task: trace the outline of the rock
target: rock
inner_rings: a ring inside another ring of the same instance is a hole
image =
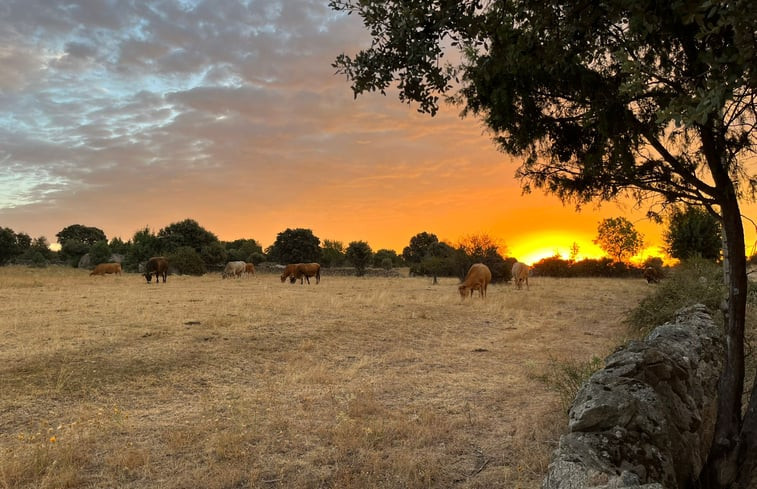
[[[705,462],[714,431],[717,383],[723,367],[724,343],[722,331],[713,323],[704,306],[698,305],[679,311],[675,321],[658,327],[643,340],[630,343],[607,358],[605,368],[595,373],[581,388],[569,412],[569,433],[562,436],[542,485],[544,489],[597,488],[663,488],[686,487],[697,478]]]

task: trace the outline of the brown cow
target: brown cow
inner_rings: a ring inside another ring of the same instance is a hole
[[[149,284],[153,274],[155,275],[156,283],[159,283],[159,277],[163,277],[163,283],[165,283],[168,271],[168,262],[166,258],[162,257],[151,257],[145,266],[145,271],[144,276]]]
[[[99,275],[103,276],[106,274],[116,274],[120,275],[122,272],[122,268],[120,263],[101,263],[96,266],[90,274],[90,276],[95,275]]]
[[[245,266],[245,273],[248,277],[250,275],[255,276],[255,271],[254,264],[252,263],[246,263]]]
[[[511,274],[517,288],[521,289],[523,283],[525,282],[527,289],[529,288],[528,279],[530,267],[524,263],[516,262],[512,266]]]
[[[296,271],[297,264],[289,264],[287,265],[286,265],[283,272],[282,271],[281,279],[281,283],[285,282],[286,278],[291,276],[294,280],[295,271]]]
[[[653,267],[646,267],[643,272],[643,276],[646,280],[648,284],[654,283],[658,283],[661,277],[661,274],[659,270]]]
[[[458,288],[462,299],[466,299],[469,290],[471,298],[475,290],[479,290],[480,296],[483,300],[485,298],[487,287],[491,280],[492,275],[490,270],[484,263],[476,263],[471,266],[462,284]]]
[[[315,276],[317,285],[320,281],[320,270],[321,266],[317,263],[301,263],[296,265],[295,272],[294,276],[289,280],[294,283],[298,277],[303,285],[305,279],[309,285],[310,283],[309,278]]]

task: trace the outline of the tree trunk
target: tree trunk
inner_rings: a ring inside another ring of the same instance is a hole
[[[740,464],[740,453],[744,453],[740,442],[742,401],[744,377],[744,332],[747,284],[744,234],[737,197],[731,184],[729,192],[723,192],[726,196],[721,203],[721,212],[726,245],[724,251],[726,260],[727,310],[725,319],[726,353],[724,369],[718,385],[718,412],[714,437],[706,468],[703,473],[702,482],[703,487],[711,489],[726,488],[736,480]]]

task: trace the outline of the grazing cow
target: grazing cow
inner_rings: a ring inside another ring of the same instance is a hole
[[[245,266],[245,273],[248,277],[250,275],[255,276],[255,271],[254,264],[252,263],[246,263]]]
[[[242,276],[246,269],[246,263],[243,261],[232,261],[227,263],[223,272],[222,273],[222,278],[233,277],[238,278]]]
[[[90,276],[95,275],[99,275],[103,276],[106,274],[116,274],[120,275],[122,272],[122,268],[120,263],[101,263],[96,266],[90,274]]]
[[[287,278],[291,276],[292,278],[291,282],[293,283],[295,279],[295,275],[297,264],[290,264],[286,265],[283,272],[282,271],[281,280],[282,284]]]
[[[474,290],[479,290],[480,296],[483,300],[485,298],[487,287],[491,280],[492,275],[490,270],[484,263],[476,263],[471,266],[462,284],[458,288],[462,299],[465,299],[468,295],[469,290],[472,298]]]
[[[529,289],[528,279],[530,268],[529,266],[525,264],[520,262],[515,262],[512,266],[511,274],[517,288],[520,289],[524,282]]]
[[[320,281],[320,270],[321,266],[317,263],[302,263],[296,265],[294,276],[290,280],[293,284],[298,277],[303,285],[305,279],[309,285],[310,283],[309,278],[315,276],[317,285]]]
[[[643,272],[643,276],[646,280],[648,284],[654,283],[658,283],[661,277],[661,274],[659,270],[653,267],[646,267]]]
[[[163,281],[165,284],[168,271],[168,262],[166,258],[162,257],[151,257],[145,266],[145,271],[144,275],[148,283],[151,283],[151,279],[153,274],[155,275],[156,283],[159,283],[159,279],[162,275]]]

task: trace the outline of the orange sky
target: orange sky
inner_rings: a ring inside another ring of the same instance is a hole
[[[153,231],[190,217],[223,240],[252,237],[267,248],[285,228],[308,227],[322,240],[367,241],[373,249],[388,248],[401,252],[413,235],[425,231],[453,244],[466,235],[485,233],[502,240],[511,255],[528,263],[557,252],[567,257],[572,242],[579,243],[579,258],[600,254],[592,243],[600,219],[622,215],[635,223],[649,245],[659,245],[661,227],[644,220],[645,209],[606,203],[599,209],[589,205],[579,213],[541,192],[523,196],[513,176],[518,163],[496,150],[476,119],[459,119],[456,108],[444,108],[435,119],[419,114],[393,96],[367,95],[354,100],[348,82],[330,66],[340,52],[354,53],[369,40],[358,18],[334,14],[320,1],[203,4],[192,0],[172,3],[146,1],[114,8],[20,2],[0,18],[0,105],[0,226],[55,241],[55,233],[72,223],[98,227],[109,236],[127,240],[147,225]],[[748,222],[747,249],[757,238]],[[753,207],[744,213],[757,219]]]

